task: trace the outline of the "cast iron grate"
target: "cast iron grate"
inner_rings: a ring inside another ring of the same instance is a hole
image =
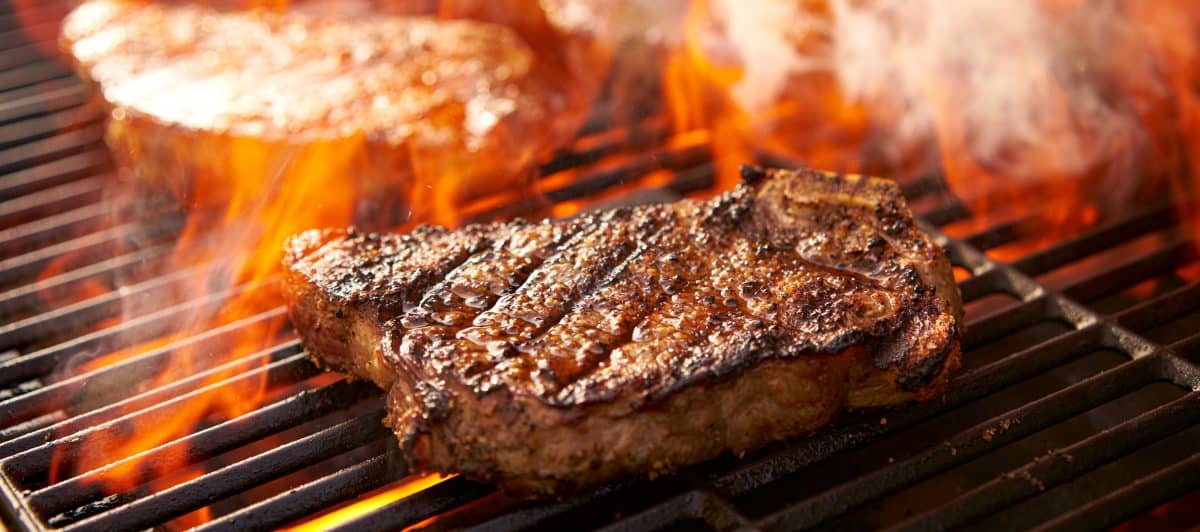
[[[1200,285],[1183,273],[1196,266],[1194,239],[1175,226],[1169,205],[1150,206],[1008,263],[995,262],[985,253],[1017,239],[1016,222],[995,225],[961,238],[949,238],[937,229],[970,216],[932,180],[908,188],[914,207],[952,256],[967,305],[966,367],[944,400],[896,411],[856,414],[811,438],[783,443],[739,459],[723,458],[654,480],[632,480],[562,501],[526,504],[508,499],[486,486],[455,477],[341,524],[339,530],[394,529],[419,523],[500,531],[530,527],[780,529],[894,526],[901,529],[1038,527],[1065,529],[1108,527],[1200,488],[1200,368]],[[207,507],[214,518],[199,528],[217,530],[277,527],[306,518],[390,485],[406,475],[393,454],[393,441],[378,421],[384,411],[378,390],[321,373],[307,361],[293,333],[283,332],[262,366],[258,355],[224,361],[157,388],[133,392],[114,385],[133,372],[148,372],[184,348],[222,349],[241,328],[281,316],[278,308],[189,337],[174,339],[123,363],[91,371],[68,366],[72,357],[168,335],[174,316],[200,306],[221,305],[230,292],[180,300],[175,289],[189,280],[189,270],[150,275],[147,266],[165,258],[177,220],[169,217],[139,231],[113,223],[101,193],[112,166],[103,148],[100,117],[86,110],[84,90],[49,52],[63,6],[39,5],[0,13],[0,475],[4,521],[13,528],[102,530],[179,526],[181,518]],[[143,452],[150,462],[176,458],[209,471],[192,479],[149,474],[140,485],[113,495],[95,488],[96,471],[48,482],[51,458],[84,453],[82,437],[169,417],[181,404],[245,380],[262,378],[275,393],[261,408]],[[665,201],[710,184],[714,175],[704,146],[666,148],[667,127],[650,120],[637,139],[590,127],[583,141],[544,168],[547,198],[557,203],[610,190],[636,176],[667,169],[670,177],[613,198],[615,202]],[[47,304],[43,294],[71,294],[86,283],[128,281],[127,288]],[[105,323],[130,296],[149,300],[140,314],[115,324]],[[649,147],[641,155],[610,158],[632,142]],[[236,376],[214,383],[204,379],[220,370]],[[572,172],[574,180],[557,187],[562,172]],[[46,270],[70,256],[51,276]]]

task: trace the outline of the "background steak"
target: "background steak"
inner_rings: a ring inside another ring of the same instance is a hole
[[[511,188],[526,177],[535,158],[559,146],[579,125],[601,77],[592,64],[570,64],[553,53],[590,38],[581,31],[565,36],[559,46],[535,53],[515,28],[474,20],[393,14],[362,2],[296,1],[284,8],[220,9],[197,3],[134,2],[118,0],[85,0],[64,21],[61,46],[82,77],[93,84],[109,117],[107,140],[126,178],[183,206],[211,208],[273,192],[271,187],[253,182],[280,181],[284,186],[355,192],[347,196],[361,200],[357,220],[385,225],[414,219],[422,221],[460,204]],[[536,3],[513,0],[510,9],[532,8],[523,16],[538,17]],[[319,191],[305,197],[312,209],[321,208]],[[563,28],[547,28],[541,39],[556,37]]]

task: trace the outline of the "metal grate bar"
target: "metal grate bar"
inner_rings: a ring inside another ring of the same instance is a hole
[[[241,285],[230,290],[209,294],[195,300],[187,301],[144,315],[123,321],[119,325],[76,336],[66,341],[5,362],[0,363],[0,384],[16,382],[51,372],[71,354],[102,348],[110,344],[117,337],[130,346],[169,334],[174,329],[180,318],[194,312],[208,314],[213,312],[230,297],[250,289],[251,285]],[[50,331],[62,329],[65,325],[54,320],[70,316],[66,313],[54,312],[38,325]],[[149,286],[157,287],[162,284],[161,278],[157,278],[155,283]],[[5,411],[0,402],[0,417],[10,413]],[[178,277],[184,277],[190,270],[178,272]]]
[[[216,519],[197,528],[197,532],[235,531],[274,528],[293,520],[355,497],[404,474],[403,462],[392,453],[376,456],[263,501]]]
[[[1142,280],[1171,269],[1178,263],[1193,260],[1196,253],[1195,243],[1189,239],[1179,238],[1157,249],[1148,255],[1134,259],[1073,282],[1061,289],[1064,295],[1078,301],[1090,301],[1106,294],[1114,292],[1114,288],[1119,289],[1132,285],[1136,281]]]
[[[64,435],[80,433],[97,425],[111,421],[128,412],[139,411],[174,398],[194,393],[217,375],[247,374],[264,375],[267,382],[300,381],[312,375],[314,368],[301,351],[298,340],[293,340],[269,350],[265,364],[262,353],[254,353],[181,379],[165,386],[146,391],[125,399],[95,408],[50,426],[16,436],[9,433],[1,433],[0,456],[10,456],[30,449]],[[78,392],[79,387],[63,392],[53,389],[53,385],[33,393],[45,395],[43,400],[64,403],[60,397]],[[129,371],[128,364],[118,364],[95,373],[111,371]],[[82,375],[77,379],[68,379],[82,386]],[[60,408],[65,410],[68,406],[63,404]]]
[[[133,294],[157,302],[176,302],[180,300],[179,293],[186,292],[185,288],[195,286],[195,282],[205,270],[205,266],[196,266],[180,270],[133,285],[126,291],[114,291],[58,308],[52,311],[5,325],[0,328],[0,349],[16,348],[52,334],[60,334],[73,330],[84,329],[84,325],[92,324],[106,317],[119,315],[126,300]],[[197,305],[188,305],[185,301],[171,308],[200,306],[199,301],[219,301],[229,296],[229,290],[197,298]]]
[[[101,176],[82,179],[9,200],[0,202],[0,229],[31,221],[42,216],[56,214],[92,203],[100,200],[111,176]]]
[[[218,327],[197,335],[182,339],[114,363],[94,371],[59,379],[35,391],[18,396],[0,403],[0,411],[15,420],[27,419],[46,414],[68,407],[67,398],[86,388],[91,391],[86,405],[94,409],[119,399],[113,394],[122,392],[120,388],[109,389],[106,394],[98,391],[112,380],[120,380],[122,375],[150,375],[173,357],[187,352],[193,371],[202,371],[221,361],[191,353],[229,349],[241,327],[282,317],[282,311],[269,311]]]
[[[70,459],[88,451],[82,441],[84,436],[101,434],[133,421],[149,422],[170,418],[169,406],[183,404],[184,399],[196,399],[221,393],[224,386],[249,383],[257,383],[281,385],[291,385],[313,375],[311,368],[300,367],[286,360],[273,363],[265,363],[243,374],[172,397],[145,406],[142,401],[131,401],[122,406],[142,409],[127,413],[118,410],[100,413],[105,417],[112,418],[102,423],[90,426],[68,435],[54,434],[53,437],[67,442],[42,441],[36,446],[20,445],[27,448],[2,461],[6,473],[13,473],[10,477],[19,483],[27,484],[38,475],[47,471],[50,458],[57,445],[69,445],[71,452],[62,456]],[[254,354],[262,361],[272,356],[269,351]]]
[[[96,281],[106,283],[113,283],[120,277],[138,269],[153,268],[160,265],[174,247],[170,244],[164,244],[159,246],[149,247],[57,275],[4,292],[0,292],[0,304],[5,310],[4,315],[0,315],[0,320],[26,310],[47,306],[43,295],[70,291],[73,287],[78,292],[78,285],[86,281]]]
[[[959,283],[959,288],[964,302],[974,301],[994,292],[1003,274],[997,270],[991,270],[973,276]],[[1009,294],[1019,297],[1019,294]]]
[[[702,489],[697,489],[667,500],[653,507],[601,529],[606,532],[616,532],[633,529],[640,530],[662,530],[667,529],[688,518],[701,519],[707,527],[717,530],[753,530],[751,523],[722,501],[719,496]]]
[[[49,138],[37,140],[20,146],[0,150],[0,173],[6,173],[20,170],[32,165],[49,162],[64,156],[76,154],[88,150],[99,149],[103,147],[103,124],[91,124]]]
[[[330,412],[347,408],[364,399],[378,395],[377,390],[366,384],[342,380],[314,390],[305,390],[246,414],[192,433],[184,437],[35,491],[27,496],[30,505],[43,515],[53,515],[103,497],[107,491],[100,480],[123,465],[145,461],[152,463],[171,457],[181,457],[185,464],[194,464]],[[72,461],[86,452],[77,436],[48,446],[49,454],[39,448],[16,455],[4,461],[5,470],[20,482],[26,475],[43,473],[52,459]],[[172,416],[170,409],[157,408],[132,422],[136,424],[151,424],[157,422],[154,416]],[[143,474],[140,480],[147,481],[154,477]],[[119,419],[101,427],[113,427]],[[136,498],[147,493],[129,494]]]
[[[917,455],[823,492],[791,506],[765,519],[766,528],[793,530],[812,527],[832,517],[905,486],[926,478],[1121,396],[1145,385],[1155,377],[1154,369],[1157,362],[1147,357],[1096,375],[1048,396],[980,423],[949,439],[944,445],[934,446]]]
[[[152,246],[168,235],[175,226],[172,222],[182,219],[165,219],[155,224],[123,224],[62,242],[4,260],[0,260],[0,286],[32,281],[42,274],[50,263],[69,255],[74,263],[80,265],[93,264],[98,261],[110,260],[113,250],[123,249],[132,235],[139,234],[146,241],[145,245]]]
[[[639,126],[636,136],[629,132],[621,132],[605,131],[587,136],[572,144],[570,152],[557,154],[549,163],[542,165],[540,171],[542,175],[549,175],[568,170],[587,166],[595,163],[607,156],[612,155],[636,140],[643,145],[659,145],[668,140],[671,132],[664,116],[648,120]]]
[[[28,64],[46,60],[42,55],[45,46],[34,43],[30,43],[17,46],[0,51],[0,70],[7,71]],[[0,27],[2,27],[2,22],[0,22]]]
[[[888,424],[882,425],[876,422],[829,428],[792,446],[757,460],[743,464],[733,471],[713,478],[713,485],[727,493],[735,495],[763,485],[771,479],[789,474],[838,452],[858,446],[865,442],[912,426],[1033,376],[1092,351],[1102,337],[1100,327],[1089,327],[1039,344],[1009,357],[1018,361],[1010,366],[1001,361],[960,375],[952,383],[944,400],[911,406],[888,415]]]
[[[361,517],[341,524],[329,531],[346,532],[368,530],[397,530],[417,523],[435,515],[440,514],[495,492],[494,487],[456,477],[402,499]]]
[[[1059,530],[1063,531],[1093,529],[1102,529],[1134,516],[1164,502],[1183,495],[1194,489],[1200,476],[1200,453],[1184,461],[1145,477],[1134,479],[1126,486],[1076,509],[1066,511],[1063,515],[1044,525],[1037,530]]]
[[[63,157],[56,160],[9,173],[0,178],[0,195],[7,197],[16,197],[111,170],[111,160],[99,149],[79,154]]]
[[[378,420],[385,413],[381,404],[363,415],[273,449],[267,452],[206,474],[198,479],[180,484],[78,523],[70,528],[84,528],[98,530],[134,529],[145,528],[196,509],[225,497],[331,457],[356,448],[373,440],[388,436],[388,432]]]
[[[537,183],[542,192],[531,196],[513,197],[512,201],[468,216],[468,222],[499,218],[527,215],[551,204],[564,202],[601,193],[609,188],[623,184],[631,177],[656,170],[668,169],[693,178],[711,178],[712,173],[694,173],[698,168],[710,166],[706,159],[706,147],[688,147],[680,149],[663,149],[638,157],[628,158],[621,156],[622,160],[605,168],[581,174],[576,171],[564,171],[559,174],[546,176]]]
[[[981,346],[1013,331],[1036,324],[1045,320],[1048,314],[1048,299],[1043,296],[1037,296],[1030,300],[1008,308],[983,316],[968,324],[962,342],[962,350],[965,352]]]
[[[9,48],[22,45],[30,41],[30,36],[48,34],[53,35],[58,33],[61,24],[59,19],[34,19],[28,23],[23,21],[13,29],[6,31],[0,32],[0,48]]]
[[[1147,300],[1139,304],[1126,309],[1111,318],[1121,326],[1131,330],[1138,331],[1146,329],[1156,324],[1168,321],[1196,307],[1200,301],[1200,284],[1192,284],[1177,289],[1161,296]]]
[[[934,226],[939,227],[970,218],[971,214],[961,203],[955,201],[941,203],[928,210],[917,209],[914,212],[923,219]]]
[[[1141,237],[1175,227],[1170,205],[1153,205],[1007,264],[994,263],[979,251],[1018,241],[1030,219],[1007,220],[955,241],[933,231],[956,264],[972,274],[959,285],[972,305],[964,349],[989,349],[1011,333],[1052,321],[1057,328],[1011,350],[956,377],[945,399],[888,414],[888,423],[853,418],[805,440],[783,444],[747,461],[705,464],[662,483],[623,483],[562,502],[508,505],[481,526],[500,530],[593,518],[612,527],[679,527],[698,520],[713,528],[747,528],[818,523],[1002,447],[1160,378],[1198,390],[1200,375],[1186,360],[1129,332],[1191,313],[1200,285],[1191,284],[1105,318],[1080,304],[1196,258],[1189,241],[1170,232],[1167,245],[1051,292],[1029,279]],[[25,526],[94,529],[149,527],[327,460],[356,458],[386,443],[379,394],[367,385],[333,384],[362,390],[353,413],[369,406],[369,413],[163,489],[147,477],[141,487],[92,503],[106,494],[90,483],[119,464],[183,451],[190,464],[220,460],[222,454],[262,443],[259,438],[307,422],[295,396],[273,401],[256,411],[75,477],[47,486],[43,477],[53,448],[69,457],[85,451],[81,438],[164,418],[175,404],[266,377],[274,398],[319,380],[289,331],[267,352],[198,364],[187,376],[152,390],[122,390],[116,377],[134,372],[150,373],[179,353],[225,352],[241,331],[283,317],[282,308],[195,334],[172,336],[174,319],[188,312],[216,310],[233,292],[176,303],[171,281],[144,280],[135,296],[169,299],[144,315],[98,331],[89,331],[117,308],[112,301],[81,300],[72,313],[57,309],[0,328],[0,380],[12,386],[0,403],[0,467],[10,500]],[[42,290],[67,291],[87,280],[111,280],[135,269],[136,259],[162,256],[162,230],[142,243],[128,237],[132,225],[112,227],[112,220],[86,213],[100,198],[112,166],[102,145],[102,113],[85,105],[87,90],[69,77],[69,69],[41,53],[54,54],[53,42],[30,43],[55,33],[64,6],[24,12],[22,17],[0,16],[0,152],[0,257],[0,282],[25,283],[0,294],[0,311],[15,320],[42,308],[35,296]],[[959,432],[947,446],[931,448],[783,508],[768,508],[757,522],[741,514],[734,500],[828,456],[925,423],[1031,378],[1062,368],[1099,350],[1120,351],[1134,359]],[[521,202],[480,212],[483,217],[604,193],[620,184],[622,193],[639,185],[629,178],[665,168],[674,173],[619,201],[665,201],[714,181],[708,146],[672,147],[670,123],[654,116],[642,133],[598,129],[544,168],[544,203]],[[925,511],[904,526],[957,525],[1039,494],[1020,473],[1059,485],[1197,421],[1196,392],[1063,447],[1073,462],[1053,458],[1031,461],[953,501]],[[388,452],[218,518],[203,529],[265,528],[289,523],[401,477],[405,468]],[[1195,486],[1200,473],[1194,457],[1107,496],[1116,509],[1090,504],[1072,511],[1050,526],[1106,525]],[[454,478],[341,527],[345,529],[404,527],[484,497],[492,488]],[[939,226],[972,217],[935,176],[906,188],[915,211]],[[63,367],[72,358],[144,341],[170,340],[127,360],[95,370]],[[1168,348],[1186,352],[1200,347],[1200,335],[1184,332]],[[36,280],[47,264],[75,253],[59,275]],[[987,433],[996,421],[1016,417],[1022,421],[999,433]],[[605,515],[612,506],[639,509],[632,515]],[[82,336],[37,349],[81,330]],[[963,510],[962,502],[984,500]]]
[[[504,513],[477,525],[471,529],[478,532],[489,531],[521,530],[534,528],[556,517],[560,517],[571,511],[586,507],[600,500],[605,496],[610,496],[619,488],[612,486],[605,486],[591,492],[587,492],[575,495],[562,501],[538,502],[517,506]]]
[[[663,168],[687,168],[707,163],[709,155],[707,146],[699,146],[676,150],[667,150],[638,157],[626,162],[615,169],[593,172],[560,188],[545,192],[551,202],[560,202],[585,196],[620,184],[629,179],[630,175],[639,175]]]
[[[1197,333],[1172,343],[1169,347],[1174,351],[1182,353],[1194,353],[1200,350],[1200,332]]]
[[[62,110],[57,110],[0,126],[0,149],[6,149],[59,134],[67,130],[100,123],[103,117],[82,107],[69,107]]]
[[[1107,462],[1200,422],[1200,392],[1192,392],[1180,398],[1072,445],[1056,450],[1052,449],[1046,455],[1023,467],[1005,474],[931,511],[916,517],[897,527],[902,530],[925,530],[953,528],[1037,494],[1048,488],[1070,480]]]
[[[107,205],[96,203],[0,231],[0,254],[10,256],[35,249],[49,241],[60,240],[69,235],[74,235],[97,230],[104,226],[110,215]]]
[[[31,86],[43,82],[73,77],[73,72],[57,61],[42,61],[40,62],[33,62],[0,72],[0,91],[9,90]],[[4,34],[0,34],[0,44],[5,40]]]
[[[6,91],[0,91],[4,101],[0,101],[0,124],[5,124],[49,113],[82,105],[87,99],[86,88],[70,79],[51,81],[28,87]]]

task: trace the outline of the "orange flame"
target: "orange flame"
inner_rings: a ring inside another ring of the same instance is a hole
[[[972,0],[947,3],[932,2],[812,0],[740,3],[718,0],[693,0],[686,7],[678,46],[671,51],[663,70],[664,94],[678,130],[707,129],[711,134],[722,188],[737,182],[736,165],[764,154],[826,169],[881,175],[907,182],[937,172],[973,215],[945,229],[956,237],[981,231],[1002,220],[1025,220],[1019,244],[996,254],[1008,260],[1072,234],[1170,187],[1179,199],[1193,194],[1200,171],[1200,113],[1196,85],[1200,77],[1200,13],[1187,1],[1109,3],[1087,0],[1022,0],[1011,5]]]
[[[359,499],[345,506],[330,511],[315,518],[285,529],[288,532],[318,532],[331,529],[336,525],[348,522],[373,512],[379,509],[441,483],[453,477],[434,473],[405,478],[377,493]]]
[[[206,390],[154,425],[132,423],[118,430],[89,435],[76,455],[57,454],[50,465],[51,484],[90,471],[106,493],[127,492],[172,473],[174,479],[199,477],[206,471],[188,463],[186,448],[166,445],[207,426],[250,413],[286,391],[268,389],[266,371],[254,379],[233,380],[248,364],[229,365],[229,370],[210,371],[228,361],[254,359],[261,365],[268,362],[268,349],[281,343],[287,333],[276,280],[286,239],[307,229],[357,224],[372,229],[405,229],[419,222],[456,226],[479,205],[494,204],[493,197],[519,197],[530,192],[530,162],[578,127],[603,75],[608,49],[598,35],[557,33],[544,13],[531,0],[514,0],[498,11],[493,3],[444,2],[439,16],[480,18],[512,25],[539,55],[534,62],[540,90],[570,89],[543,97],[562,102],[560,116],[546,117],[542,138],[524,138],[501,122],[494,128],[503,139],[495,150],[466,154],[414,145],[383,147],[360,131],[295,142],[204,132],[162,134],[164,127],[139,113],[113,110],[107,137],[124,179],[112,195],[157,214],[165,208],[186,210],[187,219],[164,263],[168,271],[192,270],[194,278],[172,294],[172,301],[188,302],[223,293],[220,305],[200,305],[173,324],[174,331],[156,338],[131,340],[127,346],[68,362],[66,370],[75,374],[119,368],[121,364],[151,352],[167,354],[154,373],[127,384],[136,392],[152,390],[207,370],[198,386]],[[49,305],[110,294],[117,287],[93,283],[82,286],[86,293],[45,294]],[[216,351],[200,342],[186,341],[218,326],[244,321]],[[373,500],[382,505],[444,480],[433,476],[416,479]],[[455,111],[438,108],[428,119],[449,125],[466,120]],[[382,8],[404,13],[429,2],[392,2]],[[42,277],[54,276],[72,267],[70,258],[51,265]],[[288,2],[254,2],[244,4],[283,10]],[[102,321],[103,327],[122,327],[122,316]],[[145,461],[139,455],[154,449],[159,456]],[[192,513],[187,519],[206,519],[207,512]],[[137,316],[140,309],[128,308],[126,314]],[[184,172],[172,172],[173,165],[184,166]]]
[[[736,13],[722,0],[693,0],[681,14],[679,39],[662,64],[662,92],[674,134],[663,143],[666,150],[708,146],[713,152],[719,191],[739,182],[738,166],[761,156],[780,157],[810,166],[910,180],[937,171],[974,216],[946,227],[955,236],[985,230],[1001,220],[1023,219],[1021,240],[991,251],[997,258],[1012,259],[1099,221],[1108,215],[1165,187],[1180,198],[1194,194],[1200,159],[1200,17],[1187,0],[1117,2],[1116,25],[1101,27],[1107,56],[1098,59],[1079,47],[1080,65],[1063,67],[1061,53],[1017,46],[999,74],[983,70],[985,80],[1018,79],[1025,99],[1004,100],[1025,130],[983,140],[977,108],[980,69],[987,68],[910,42],[925,35],[901,32],[915,22],[883,1],[806,0],[757,4]],[[195,268],[197,279],[178,296],[181,302],[230,291],[216,311],[191,313],[172,333],[85,359],[71,371],[96,372],[158,349],[173,352],[154,375],[130,385],[140,391],[157,388],[229,360],[257,357],[280,340],[285,325],[280,315],[238,329],[235,341],[217,354],[180,341],[216,327],[266,313],[282,304],[273,288],[285,238],[309,228],[374,222],[376,226],[430,222],[454,226],[471,216],[580,179],[581,170],[565,170],[529,187],[530,175],[509,165],[511,153],[479,154],[478,167],[504,170],[482,179],[449,160],[401,155],[382,163],[362,133],[292,145],[215,134],[164,148],[178,154],[208,153],[188,182],[131,183],[135,187],[165,189],[192,212],[167,262],[172,269]],[[211,424],[244,415],[276,397],[263,378],[236,386],[213,386],[162,423],[109,432],[82,444],[86,450],[76,458],[55,457],[50,482],[112,464],[100,478],[107,492],[129,491],[153,478],[183,469],[182,479],[204,474],[187,463],[182,449],[151,463],[135,457]],[[483,18],[512,26],[537,51],[554,51],[538,74],[548,79],[582,79],[581,86],[596,82],[611,43],[564,43],[545,13],[516,9],[506,3],[460,0],[439,3],[439,16]],[[1062,21],[1052,47],[1071,41],[1102,7],[1095,0],[1020,0],[1023,13],[1035,21]],[[412,478],[296,527],[313,531],[346,522],[448,479],[431,475]],[[871,57],[878,71],[845,70],[863,43],[847,43],[846,25],[863,24],[896,44]],[[119,118],[109,132],[122,167],[134,167],[147,155],[136,139],[144,134],[136,117]],[[654,170],[595,197],[553,205],[549,214],[568,217],[594,201],[668,183],[670,170]],[[87,299],[112,288],[89,282],[75,294],[46,294],[52,304]],[[604,156],[592,169],[602,170],[627,165],[638,156],[624,151]],[[200,386],[217,385],[235,376],[231,370],[208,374]],[[286,0],[247,0],[243,3],[283,10]],[[43,275],[52,277],[70,267],[69,260],[52,264]],[[364,197],[385,199],[364,209]],[[412,173],[399,184],[398,167]],[[1187,213],[1195,228],[1200,211]],[[956,280],[971,274],[955,269]],[[188,519],[207,519],[203,511]]]

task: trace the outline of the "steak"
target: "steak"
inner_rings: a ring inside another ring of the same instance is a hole
[[[961,302],[945,253],[918,229],[894,182],[871,178],[829,175],[813,171],[745,169],[740,187],[710,200],[613,209],[559,221],[491,223],[452,230],[428,225],[406,234],[379,234],[348,230],[313,230],[294,237],[286,249],[284,283],[292,319],[310,354],[321,364],[371,381],[388,391],[388,425],[395,430],[413,469],[461,473],[523,495],[557,495],[638,472],[663,473],[731,451],[739,455],[770,442],[806,434],[828,423],[842,409],[892,405],[939,396],[960,364]]]
[[[345,191],[359,202],[357,219],[384,224],[423,219],[524,183],[535,157],[556,148],[575,132],[596,89],[598,74],[553,56],[557,48],[535,52],[514,28],[480,21],[382,13],[364,2],[296,1],[284,9],[220,9],[197,3],[172,3],[117,0],[85,0],[65,19],[61,41],[66,56],[95,90],[109,117],[106,139],[125,177],[142,192],[158,192],[159,203],[190,208],[222,207],[239,196],[254,198],[269,190],[253,180],[280,179],[282,188]],[[586,32],[562,30],[569,45],[587,40]],[[533,2],[512,0],[514,9]],[[582,45],[561,47],[578,52]],[[326,202],[309,201],[314,209]]]

